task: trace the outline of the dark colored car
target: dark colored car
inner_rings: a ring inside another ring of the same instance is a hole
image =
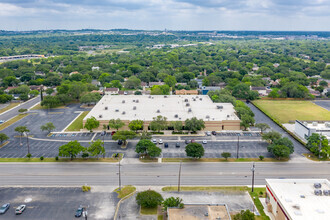
[[[123,141],[122,140],[118,140],[118,145],[122,145],[123,143]]]
[[[168,148],[168,143],[164,143],[164,147],[167,148]]]
[[[190,142],[190,140],[185,140],[185,144],[189,144]]]
[[[10,207],[10,203],[5,203],[7,204],[2,205],[0,209],[0,214],[2,214],[6,213],[6,212],[9,208]]]
[[[84,210],[84,208],[78,208],[75,214],[75,217],[81,217]]]
[[[176,145],[177,148],[180,147],[180,143],[177,142]]]
[[[216,135],[216,132],[214,131],[210,132],[213,134],[211,135]]]

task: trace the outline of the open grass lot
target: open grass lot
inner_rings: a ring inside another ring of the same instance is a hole
[[[76,120],[71,123],[69,127],[68,127],[66,131],[80,131],[80,129],[83,129],[83,120],[85,116],[89,113],[89,111],[85,111],[77,118],[76,119]]]
[[[317,105],[310,101],[306,101],[284,100],[257,100],[253,102],[253,103],[267,114],[278,120],[281,123],[287,123],[291,120],[318,120],[323,121],[330,120],[330,112],[323,108]]]
[[[0,114],[6,111],[15,107],[21,103],[17,102],[15,103],[11,103],[7,106],[1,109],[0,110]]]

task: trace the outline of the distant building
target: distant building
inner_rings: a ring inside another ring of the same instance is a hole
[[[104,94],[107,95],[114,95],[119,93],[119,88],[105,88]]]
[[[218,86],[203,86],[201,90],[202,95],[208,95],[206,94],[210,91],[215,91],[220,90],[222,89]]]
[[[255,91],[257,91],[258,92],[260,96],[268,96],[268,95],[271,91],[270,87],[269,89],[266,87],[254,87],[250,86],[250,90]]]
[[[260,68],[256,65],[258,64],[253,64],[252,71],[258,71],[259,69]]]
[[[274,67],[276,68],[280,66],[280,64],[278,63],[274,63],[273,66]]]
[[[149,82],[149,87],[151,87],[155,85],[165,85],[165,83],[163,82],[158,81],[160,82]]]
[[[91,84],[92,84],[96,86],[101,86],[101,83],[97,80],[92,80]]]
[[[313,122],[312,123],[304,122],[297,120],[295,122],[295,131],[294,129],[295,134],[299,137],[304,141],[307,142],[307,138],[313,134],[313,133],[317,133],[321,134],[325,136],[330,140],[330,121],[328,122],[323,123]]]
[[[3,91],[6,93],[7,93],[11,90],[19,87],[15,86],[11,86],[13,87],[8,87]]]
[[[79,74],[79,72],[77,71],[73,71],[75,72],[71,72],[69,75],[71,76],[75,74]]]
[[[266,202],[268,211],[273,214],[275,220],[329,220],[330,212],[330,182],[326,179],[266,179]]]
[[[99,71],[100,68],[98,66],[94,67],[93,65],[92,70],[93,71]]]
[[[198,95],[198,91],[196,90],[187,90],[184,89],[180,90],[176,90],[175,93],[177,95]]]
[[[227,207],[226,204],[184,204],[184,208],[180,209],[180,208],[169,207],[167,210],[168,220],[215,220],[219,219],[224,220],[231,220],[231,217]]]

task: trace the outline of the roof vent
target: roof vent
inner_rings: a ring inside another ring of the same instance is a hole
[[[177,118],[178,118],[178,114],[175,114],[174,117]]]
[[[121,113],[124,115],[127,113],[124,111]]]
[[[221,105],[217,105],[217,109],[223,109],[223,106]]]
[[[151,98],[151,96],[150,96],[147,98]]]
[[[188,112],[192,112],[192,109],[190,108],[189,107]]]
[[[99,118],[102,118],[102,115],[99,115]]]
[[[167,98],[166,94],[164,97],[165,98]]]
[[[139,100],[137,98],[136,103],[139,103]]]
[[[188,103],[186,103],[186,106],[190,106],[190,104]]]
[[[300,195],[300,198],[305,198],[305,195]]]
[[[321,196],[322,194],[322,190],[316,189],[315,191],[314,189],[314,194],[318,196]]]
[[[204,99],[200,98],[198,99],[201,101]]]
[[[206,118],[209,119],[211,117],[208,115],[206,115]]]
[[[193,101],[196,101],[195,97],[194,99],[193,97]]]
[[[229,116],[231,115],[227,115],[227,118],[231,117]]]
[[[326,196],[329,196],[330,194],[330,190],[323,190],[323,194]]]
[[[136,106],[133,106],[133,110],[136,110]]]
[[[122,100],[122,103],[125,103],[125,100]]]
[[[318,189],[322,187],[321,183],[314,183],[314,188]]]
[[[135,102],[135,100],[132,101]]]
[[[160,110],[158,108],[157,113],[160,113]]]
[[[105,110],[108,110],[108,107],[106,105]]]
[[[119,112],[119,109],[115,109],[115,112]]]
[[[188,99],[185,99],[184,102],[188,102]]]

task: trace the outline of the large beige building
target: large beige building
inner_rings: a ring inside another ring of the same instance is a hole
[[[150,96],[144,95],[140,96],[130,95],[105,95],[87,115],[83,120],[84,124],[88,118],[94,117],[101,122],[99,129],[103,129],[103,125],[108,125],[109,120],[118,118],[125,122],[125,126],[121,129],[126,130],[130,121],[139,119],[144,121],[144,129],[147,130],[150,123],[153,119],[159,115],[166,117],[168,122],[175,121],[183,121],[195,117],[198,119],[203,119],[205,122],[205,130],[209,131],[234,130],[240,130],[240,121],[235,112],[233,105],[230,103],[213,103],[211,99],[206,95],[200,95],[196,96],[188,95],[171,95],[167,96],[161,95],[154,95]]]

